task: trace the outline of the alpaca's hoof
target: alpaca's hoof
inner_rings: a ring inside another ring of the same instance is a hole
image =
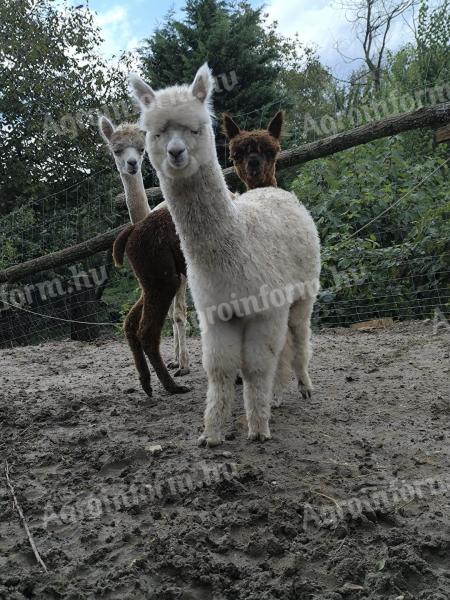
[[[272,436],[271,436],[270,432],[263,433],[261,432],[252,432],[248,434],[248,439],[251,441],[257,441],[264,442],[271,439]]]
[[[186,367],[182,368],[178,368],[176,372],[175,370],[174,377],[184,376],[190,373],[190,371],[189,367]]]
[[[235,384],[238,385],[243,385],[243,381],[241,376],[239,375],[236,376]]]
[[[179,367],[179,362],[176,360],[172,360],[167,364],[167,368],[172,369],[178,369]]]
[[[222,444],[223,440],[221,437],[212,435],[208,435],[204,433],[198,439],[198,445],[201,446],[205,447],[206,446],[211,448],[219,445]]]
[[[149,381],[144,381],[140,380],[141,386],[143,390],[146,394],[148,397],[152,398],[152,389],[151,385]]]
[[[299,381],[298,387],[300,392],[303,399],[311,399],[312,395],[312,386],[310,385],[306,385],[301,381]]]
[[[192,391],[190,390],[192,389],[187,386],[175,385],[177,386],[175,386],[169,390],[171,394],[181,394],[186,393]]]
[[[272,408],[279,408],[282,404],[282,396],[274,395],[273,399],[271,404]]]

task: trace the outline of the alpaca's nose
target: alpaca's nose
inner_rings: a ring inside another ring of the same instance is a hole
[[[182,155],[185,150],[185,148],[183,147],[177,146],[169,149],[168,150],[169,154],[175,159],[177,159]]]
[[[251,156],[249,159],[248,164],[250,168],[255,168],[259,167],[260,163],[260,160],[258,156]]]
[[[137,160],[135,159],[128,159],[127,162],[128,166],[132,167],[136,167],[137,165]]]

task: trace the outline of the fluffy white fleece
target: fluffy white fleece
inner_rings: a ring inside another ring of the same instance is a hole
[[[213,87],[213,78],[206,64],[199,70],[191,86],[176,86],[155,92],[139,78],[131,77],[131,85],[142,107],[141,125],[147,130],[147,148],[150,159],[159,176],[161,187],[177,228],[188,266],[188,277],[202,330],[203,363],[208,376],[208,387],[204,432],[198,441],[212,446],[222,442],[224,420],[230,414],[236,372],[241,369],[244,382],[244,397],[250,439],[270,439],[269,418],[277,366],[286,371],[286,360],[293,366],[302,394],[309,395],[312,387],[308,372],[310,353],[310,319],[320,272],[320,245],[316,228],[310,215],[293,194],[277,188],[261,188],[244,193],[232,202],[217,158],[209,104]],[[251,297],[262,298],[257,310]],[[232,306],[231,313],[224,314],[224,304]],[[285,301],[279,304],[280,290],[285,292]]]

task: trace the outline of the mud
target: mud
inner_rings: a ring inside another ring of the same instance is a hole
[[[201,366],[199,340],[190,340],[192,373],[184,379],[193,392],[182,396],[167,396],[155,379],[153,402],[141,392],[126,344],[109,339],[95,344],[60,342],[0,351],[1,486],[0,491],[0,598],[19,599],[247,600],[330,600],[353,599],[442,600],[450,598],[450,482],[448,433],[450,413],[450,333],[445,329],[434,335],[431,323],[410,323],[375,332],[328,330],[315,335],[312,369],[315,392],[311,401],[302,401],[292,384],[282,407],[273,410],[272,440],[264,444],[247,442],[240,388],[224,446],[212,450],[197,447],[196,439],[201,430],[206,382]],[[2,473],[6,459],[11,468],[10,479],[48,573],[38,566]],[[165,359],[169,360],[171,342],[164,342]]]

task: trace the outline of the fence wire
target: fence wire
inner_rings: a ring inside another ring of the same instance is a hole
[[[124,272],[117,272],[112,265],[110,253],[103,253],[95,259],[96,266],[72,267],[72,277],[51,273],[41,274],[38,280],[4,287],[0,299],[0,347],[10,347],[44,342],[56,339],[68,339],[88,341],[120,335],[120,325],[126,310],[138,296],[137,286],[129,269]],[[316,330],[325,327],[349,326],[355,323],[388,318],[396,320],[434,319],[437,313],[450,319],[450,253],[440,257],[420,256],[403,262],[401,269],[397,265],[382,273],[357,274],[351,273],[334,273],[335,282],[320,290],[313,314],[313,326]],[[191,301],[188,297],[190,331],[191,335],[199,335],[195,311]],[[112,302],[108,294],[108,288],[122,288],[123,303]],[[437,263],[445,266],[433,271],[429,264]],[[171,330],[167,323],[166,332]]]
[[[119,272],[113,267],[110,252],[101,252],[79,263],[36,274],[17,284],[0,284],[0,347],[39,343],[54,339],[70,338],[83,341],[90,341],[105,336],[118,335],[120,322],[140,293],[130,270]],[[404,259],[389,266],[378,266],[371,257],[358,276],[324,267],[322,285],[314,310],[313,323],[315,328],[345,326],[360,322],[389,317],[396,320],[433,318],[436,312],[450,319],[450,253],[430,257],[412,248]],[[0,220],[0,268],[4,269],[27,260],[73,245],[126,222],[129,216],[115,206],[115,195],[123,190],[113,164],[110,169],[105,169],[62,191],[29,203]],[[302,129],[303,124],[290,129],[290,145],[295,145],[328,135],[326,131],[310,130],[308,134]],[[259,110],[260,126],[266,126],[266,122],[281,105],[281,100]],[[199,334],[193,306],[189,299],[191,334]],[[235,115],[244,129],[254,114]],[[371,228],[382,247],[383,233],[375,222]],[[319,110],[311,117],[317,124],[324,113]],[[450,89],[447,81],[442,88],[447,96]],[[226,151],[224,147],[219,149],[226,161]],[[339,114],[340,108],[336,103],[335,114]],[[450,240],[442,240],[444,248]],[[151,176],[146,166],[147,178]]]

